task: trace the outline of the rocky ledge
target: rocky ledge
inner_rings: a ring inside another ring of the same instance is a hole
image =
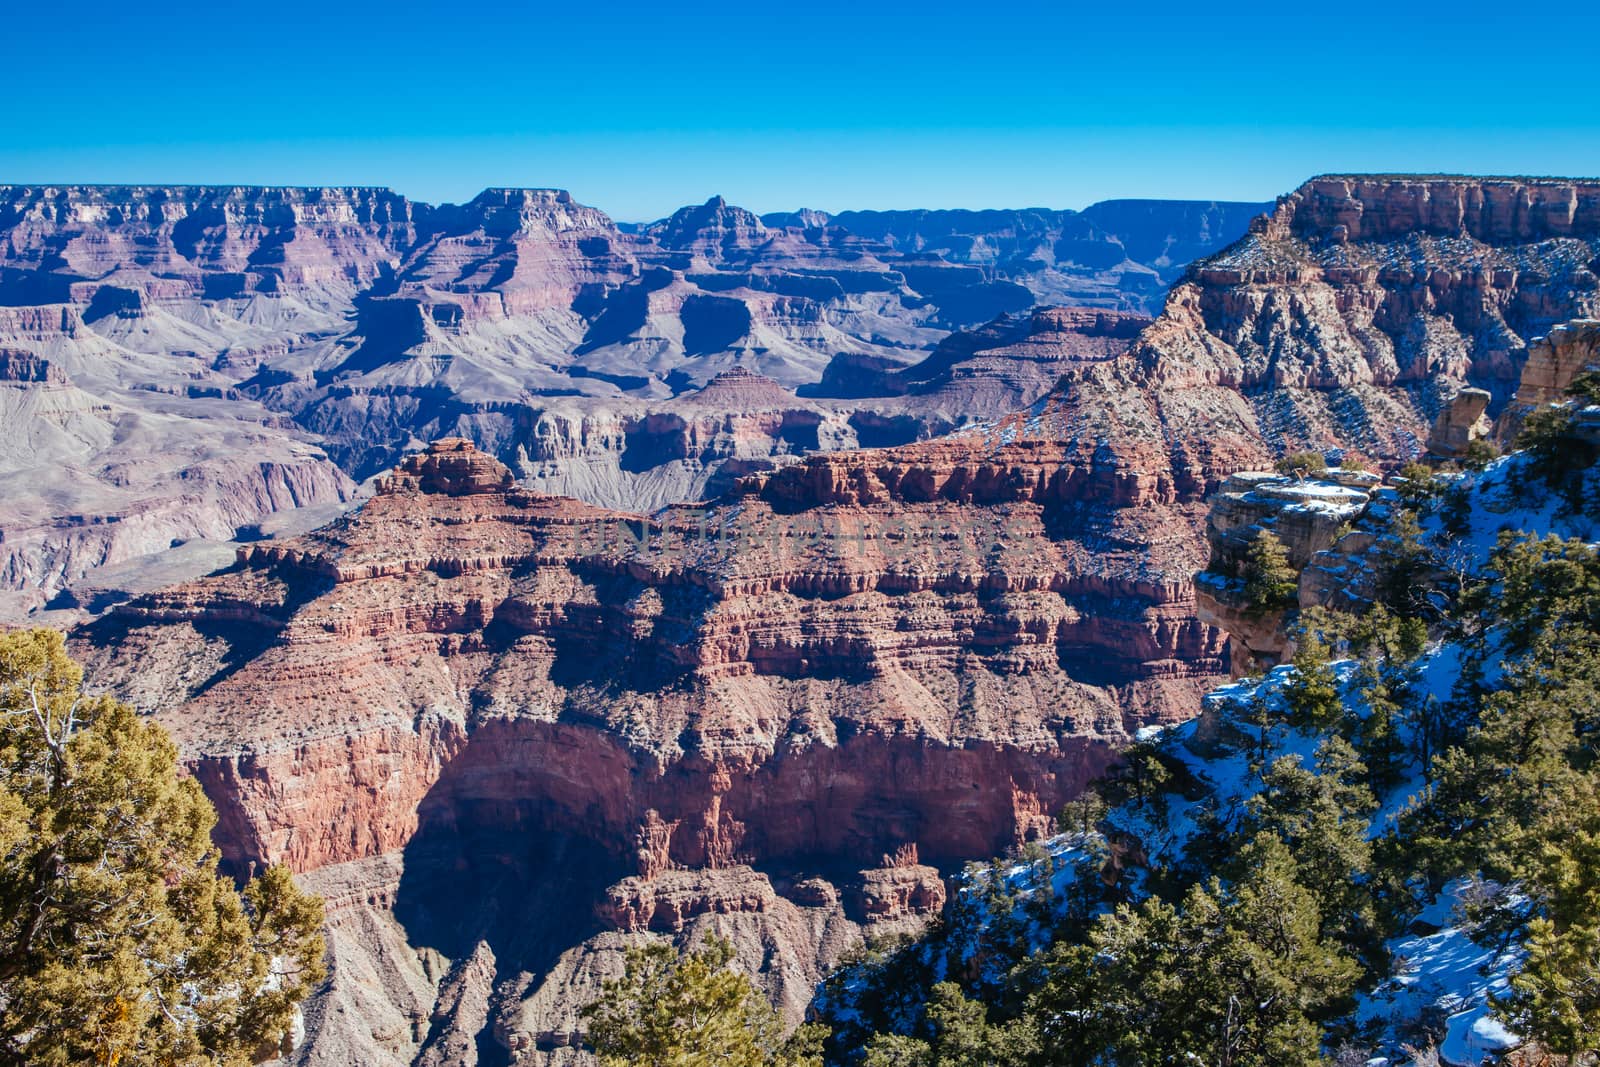
[[[1377,474],[1358,470],[1337,470],[1325,477],[1307,478],[1257,471],[1240,472],[1228,478],[1213,500],[1206,527],[1212,560],[1195,579],[1196,612],[1200,619],[1229,633],[1230,667],[1236,676],[1276,666],[1293,656],[1294,644],[1288,619],[1298,608],[1298,603],[1252,604],[1246,590],[1245,561],[1255,538],[1268,532],[1283,545],[1288,567],[1303,574],[1315,556],[1333,547],[1351,523],[1365,512],[1382,479]]]

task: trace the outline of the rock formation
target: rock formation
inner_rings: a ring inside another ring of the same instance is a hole
[[[1049,390],[1066,367],[1077,362],[1108,359],[1122,354],[1151,319],[1132,313],[1080,307],[1039,307],[1022,316],[1004,316],[980,328],[952,334],[925,359],[907,368],[849,354],[837,355],[824,372],[820,382],[802,391],[809,397],[869,397],[916,396],[912,410],[970,411],[976,417],[992,416],[1023,408]]]
[[[1504,444],[1512,444],[1526,414],[1543,405],[1564,402],[1568,399],[1567,391],[1579,374],[1589,371],[1600,371],[1600,322],[1589,317],[1554,326],[1547,335],[1533,339],[1513,402],[1502,414],[1496,428],[1496,434]]]
[[[1468,387],[1462,389],[1444,403],[1429,433],[1426,450],[1431,457],[1448,461],[1465,458],[1474,442],[1488,437],[1493,429],[1485,414],[1493,398],[1487,390]]]
[[[1058,296],[1106,308],[1151,309],[1182,261],[1235,237],[1258,205],[1151,204],[1109,222],[1073,212],[955,213],[930,220],[898,219],[887,241],[873,213],[859,215],[863,236],[814,211],[771,223],[718,199],[650,225],[625,227],[558,190],[489,189],[464,205],[430,206],[372,188],[2,186],[0,206],[0,372],[9,440],[21,443],[0,462],[10,505],[0,522],[8,547],[0,562],[0,616],[14,618],[50,602],[80,608],[185,571],[165,547],[202,538],[213,544],[316,524],[275,515],[275,508],[313,506],[320,522],[362,481],[425,441],[458,434],[493,452],[533,485],[636,511],[717,493],[735,478],[810,450],[910,442],[1037,398],[1050,383],[1036,376],[963,414],[961,398],[926,405],[897,396],[836,403],[748,398],[715,389],[685,404],[724,371],[751,369],[789,390],[815,381],[839,352],[898,366],[918,361],[952,331]],[[1071,230],[1074,256],[1024,252]],[[241,454],[261,457],[266,474],[229,466]]]
[[[1084,364],[1074,395],[960,437],[884,452],[822,454],[743,480],[724,500],[637,517],[507,486],[505,468],[456,440],[405,462],[364,507],[315,534],[243,547],[234,570],[129,602],[78,635],[97,672],[168,722],[221,813],[219,837],[232,864],[285,860],[372,917],[334,920],[345,997],[358,997],[374,954],[399,940],[440,954],[434,978],[404,994],[434,1012],[458,968],[493,969],[494,1038],[534,1063],[570,1047],[575,992],[618,933],[689,933],[709,922],[734,933],[773,994],[798,1011],[815,977],[861,928],[934,912],[943,892],[927,863],[951,865],[1046,831],[1054,811],[1101,768],[1136,726],[1184,717],[1222,666],[1218,634],[1193,620],[1185,576],[1195,568],[1204,470],[1173,471],[1161,390],[1118,411],[1109,389],[1129,389],[1107,363]],[[1215,431],[1186,446],[1194,464],[1253,455],[1249,440]],[[544,886],[571,905],[541,920],[504,897],[511,884]],[[325,1004],[313,1046],[379,1048],[379,1036],[329,1020]],[[786,972],[754,947],[784,929]],[[718,874],[748,866],[785,875]],[[426,1033],[395,1055],[418,1056]]]
[[[1262,532],[1270,533],[1283,545],[1290,568],[1304,576],[1314,558],[1336,545],[1352,521],[1363,515],[1380,480],[1374,473],[1356,470],[1335,470],[1325,477],[1305,478],[1250,470],[1229,476],[1213,499],[1205,527],[1211,554],[1210,563],[1194,580],[1197,618],[1228,633],[1231,670],[1237,676],[1269,669],[1292,658],[1295,646],[1289,623],[1306,598],[1289,605],[1250,604],[1243,571],[1247,550]]]
[[[866,925],[910,921],[938,898],[930,872],[1025,841],[1141,727],[1193,715],[1201,691],[1228,669],[1222,631],[1197,609],[1193,574],[1208,561],[1207,501],[1235,471],[1257,469],[1288,448],[1358,451],[1391,467],[1413,457],[1447,395],[1516,373],[1528,338],[1590,310],[1596,233],[1586,183],[1342,178],[1309,182],[1231,248],[1194,268],[1148,327],[1041,311],[950,347],[926,381],[952,384],[995,352],[1060,376],[1048,395],[1006,416],[979,419],[935,439],[877,449],[794,450],[725,478],[715,499],[630,514],[512,484],[496,461],[455,440],[405,462],[366,505],[314,533],[243,546],[233,569],[127,602],[74,637],[97,675],[162,716],[221,813],[219,838],[232,865],[283,859],[334,897],[335,987],[315,1010],[306,1062],[415,1062],[476,1042],[524,1064],[576,1062],[574,1014],[633,938],[725,930],[773,997],[795,1012],[817,971]],[[685,397],[659,427],[686,466],[708,445],[727,469],[750,426],[827,426],[825,397],[779,403],[782,378],[757,362],[739,374],[708,356],[702,404]],[[673,228],[677,266],[640,268],[646,314],[720,294],[689,291],[696,260],[742,264],[750,292],[787,300],[762,258],[827,223],[759,223],[715,203]],[[1320,490],[1257,479],[1226,484],[1239,521],[1215,531],[1220,546],[1270,513],[1299,561],[1339,526],[1323,505],[1366,495],[1368,483]],[[482,410],[475,435],[510,442],[517,415]],[[410,396],[395,378],[393,393],[342,392],[358,408]],[[312,373],[295,387],[337,394],[345,381]],[[720,303],[695,327],[724,337]],[[871,279],[829,275],[861,297]]]

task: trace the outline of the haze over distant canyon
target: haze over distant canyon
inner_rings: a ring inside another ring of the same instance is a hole
[[[316,525],[355,497],[357,484],[430,439],[460,433],[501,459],[529,486],[635,511],[714,493],[737,477],[817,450],[904,443],[1021,406],[1047,390],[1064,355],[1110,354],[1141,327],[1188,262],[1235,239],[1262,205],[1124,201],[1073,211],[796,212],[759,218],[716,197],[651,225],[623,225],[555,190],[489,189],[466,205],[427,206],[381,189],[0,186],[0,416],[9,428],[0,455],[0,485],[10,503],[0,523],[0,602],[9,618],[43,605],[92,608],[133,590],[206,569],[232,552],[216,544]],[[1048,345],[1030,341],[1034,305],[1066,303],[1085,310],[1052,314]]]

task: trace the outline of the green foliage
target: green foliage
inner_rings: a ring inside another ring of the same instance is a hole
[[[1432,761],[1432,789],[1402,825],[1416,864],[1443,879],[1476,870],[1497,881],[1512,881],[1525,871],[1538,847],[1537,827],[1548,825],[1579,783],[1594,774],[1596,741],[1600,733],[1600,555],[1585,542],[1506,538],[1491,557],[1490,579],[1471,592],[1463,608],[1482,634],[1495,633],[1500,647],[1482,646],[1477,655],[1502,659],[1502,680],[1493,691],[1467,694],[1475,710],[1475,722]]]
[[[1581,406],[1586,406],[1600,404],[1600,372],[1590,370],[1576,375],[1565,391],[1566,395],[1574,399]]]
[[[1532,845],[1520,886],[1535,901],[1538,913],[1528,924],[1526,944],[1528,955],[1521,972],[1512,978],[1512,994],[1495,1005],[1505,1021],[1551,1050],[1570,1057],[1600,1049],[1600,800],[1593,777],[1575,781],[1563,801],[1531,835]]]
[[[1277,1067],[1319,1063],[1321,1034],[1316,1021],[1351,991],[1358,973],[1356,963],[1320,934],[1321,919],[1314,895],[1296,880],[1296,866],[1282,842],[1268,837],[1247,849],[1244,878],[1229,888],[1218,881],[1192,887],[1177,907],[1152,897],[1136,907],[1124,906],[1097,922],[1086,943],[1052,948],[1044,981],[1030,1008],[1044,1022],[1042,1037],[1057,1057],[1051,1062],[1110,1063],[1132,1067],[1170,1064],[1178,1057],[1233,1067]]]
[[[1377,802],[1365,782],[1367,770],[1349,741],[1332,734],[1317,749],[1314,770],[1303,766],[1298,756],[1285,756],[1274,762],[1262,775],[1262,789],[1250,802],[1240,835],[1243,840],[1272,838],[1282,843],[1299,865],[1301,883],[1314,894],[1323,921],[1322,934],[1350,943],[1369,942],[1374,923],[1370,899],[1362,883],[1370,870],[1372,854],[1365,830]]]
[[[1516,447],[1529,453],[1529,470],[1550,488],[1562,493],[1569,508],[1575,511],[1581,510],[1585,471],[1596,461],[1596,447],[1574,435],[1574,409],[1569,403],[1539,408],[1526,416],[1516,441]]]
[[[1304,729],[1326,729],[1339,722],[1345,711],[1338,683],[1330,666],[1328,648],[1315,632],[1302,630],[1293,662],[1296,671],[1282,688],[1289,724]]]
[[[1108,808],[1104,799],[1095,789],[1088,789],[1076,799],[1067,803],[1057,818],[1058,829],[1063,833],[1073,833],[1085,835],[1096,833],[1100,822],[1107,816]]]
[[[1474,438],[1468,443],[1460,461],[1462,466],[1468,470],[1478,471],[1483,469],[1500,455],[1499,449],[1490,441],[1484,438]]]
[[[990,1023],[986,1006],[965,996],[959,986],[952,982],[941,982],[932,987],[922,1029],[927,1032],[926,1038],[884,1034],[876,1035],[866,1049],[864,1067],[1024,1067],[1042,1051],[1035,1020],[1025,1017],[998,1024]]]
[[[209,838],[216,815],[194,779],[178,776],[176,747],[161,728],[114,699],[82,693],[82,674],[55,631],[35,630],[0,634],[0,1060],[37,1064],[246,1064],[284,1039],[295,1007],[323,977],[322,902],[299,891],[283,868],[272,868],[240,892],[216,873],[218,855]]]
[[[1269,530],[1262,527],[1251,541],[1242,563],[1242,572],[1246,610],[1256,614],[1262,614],[1292,606],[1298,591],[1298,574],[1290,564],[1287,552],[1281,540]]]
[[[1366,706],[1366,715],[1351,723],[1350,731],[1355,748],[1367,770],[1367,783],[1376,790],[1385,790],[1400,783],[1412,757],[1401,731],[1408,709],[1415,699],[1404,671],[1386,670],[1375,661],[1367,660],[1360,670],[1357,692]]]
[[[1320,477],[1326,474],[1328,469],[1325,457],[1322,453],[1311,451],[1297,451],[1286,455],[1277,461],[1275,468],[1279,473],[1287,475],[1298,475],[1308,477]]]
[[[1491,582],[1480,586],[1471,606],[1479,609],[1481,621],[1501,627],[1512,654],[1529,652],[1540,635],[1576,637],[1600,629],[1600,556],[1592,545],[1582,541],[1555,538],[1520,539],[1510,534],[1503,535],[1490,563]]]
[[[734,953],[730,942],[712,936],[698,949],[682,954],[669,944],[659,943],[628,949],[623,977],[605,981],[599,998],[583,1010],[589,1041],[604,1067],[820,1067],[822,1032],[817,1026],[802,1027],[792,1038],[784,1039],[782,1018],[746,977],[728,968]]]
[[[1403,506],[1409,510],[1426,511],[1433,505],[1442,492],[1443,484],[1431,467],[1419,462],[1409,462],[1398,471],[1394,484]]]
[[[1416,509],[1402,507],[1395,510],[1390,517],[1385,534],[1374,546],[1374,566],[1377,573],[1377,597],[1387,610],[1403,619],[1423,619],[1434,613],[1429,599],[1434,565],[1431,550],[1425,545]]]
[[[1539,408],[1529,413],[1524,419],[1515,443],[1515,448],[1528,452],[1546,464],[1560,454],[1563,440],[1570,434],[1572,410],[1568,406],[1557,404]]]

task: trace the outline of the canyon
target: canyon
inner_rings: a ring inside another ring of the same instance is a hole
[[[584,1063],[577,1012],[637,939],[723,933],[772,999],[798,1020],[820,975],[861,938],[912,928],[939,911],[949,871],[1050,833],[1054,815],[1144,727],[1186,720],[1237,661],[1216,616],[1197,607],[1194,575],[1208,564],[1212,497],[1237,498],[1241,525],[1267,485],[1233,477],[1300,448],[1392,468],[1412,458],[1458,398],[1485,389],[1490,418],[1508,410],[1525,366],[1567,365],[1600,301],[1600,181],[1328,175],[1309,182],[1256,217],[1240,239],[1182,272],[1156,315],[1119,297],[1091,306],[1023,308],[953,332],[908,360],[863,346],[811,363],[803,383],[781,357],[691,363],[688,348],[659,347],[655,370],[701,376],[642,419],[684,466],[670,490],[597,492],[598,476],[535,468],[487,418],[409,424],[431,436],[382,474],[396,443],[355,461],[314,424],[345,476],[369,476],[357,506],[316,529],[257,538],[214,573],[126,598],[72,631],[90,674],[165,723],[221,815],[216,837],[233,871],[284,861],[329,900],[333,980],[311,1006],[296,1063]],[[234,389],[242,410],[362,411],[376,419],[377,390],[343,383],[398,371],[380,349],[388,314],[431,337],[455,305],[536,317],[595,276],[485,254],[492,243],[457,224],[357,310],[358,335],[298,378],[260,372]],[[624,236],[721,264],[817,228],[807,247],[834,254],[823,218],[759,219],[716,202]],[[517,292],[479,304],[425,279],[445,259]],[[62,388],[85,372],[49,351],[6,359],[16,380]],[[863,231],[896,254],[938,246],[937,226],[919,217]],[[562,243],[588,240],[580,209],[554,198],[533,213]],[[469,384],[488,362],[423,355],[415,342],[400,363]],[[645,320],[683,293],[676,277],[644,295]],[[884,435],[875,448],[841,433],[797,433],[842,423]],[[384,233],[420,225],[390,204]],[[734,445],[790,435],[789,451]],[[584,271],[610,262],[592,245]]]
[[[784,213],[760,218],[717,197],[652,224],[620,224],[558,190],[489,189],[464,205],[429,205],[377,188],[0,186],[0,347],[18,357],[0,360],[0,476],[10,505],[0,523],[0,616],[16,619],[46,608],[60,621],[209,568],[237,542],[311,529],[353,501],[359,484],[430,439],[461,434],[504,460],[530,485],[637,512],[717,493],[734,477],[814,450],[910,442],[1038,398],[1054,378],[1036,359],[965,370],[959,388],[940,392],[933,372],[870,396],[829,389],[824,373],[835,359],[885,376],[928,360],[963,362],[938,350],[948,334],[1053,301],[1104,310],[1062,330],[1058,341],[1098,352],[1122,326],[1112,313],[1149,316],[1188,261],[1233,239],[1261,205],[1111,201],[1078,211]],[[723,372],[748,372],[761,380],[714,384]]]

